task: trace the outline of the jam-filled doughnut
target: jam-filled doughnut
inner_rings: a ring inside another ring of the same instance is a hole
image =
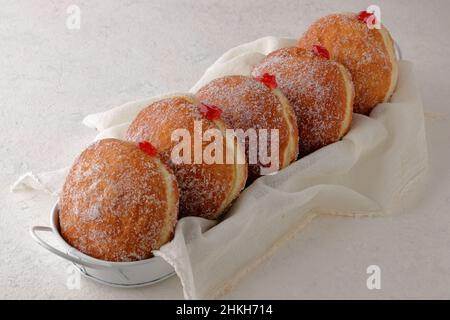
[[[398,75],[398,69],[393,41],[387,29],[382,24],[380,29],[368,28],[367,17],[368,13],[357,14],[349,13],[328,15],[314,22],[299,40],[298,45],[303,48],[309,50],[315,45],[323,46],[328,50],[332,59],[344,65],[351,72],[355,88],[355,94],[354,111],[366,115],[379,103],[388,101],[396,86]]]
[[[225,132],[226,127],[220,116],[220,110],[203,105],[192,95],[175,95],[153,103],[141,111],[128,128],[126,140],[137,141],[146,140],[152,143],[160,152],[162,158],[173,170],[176,176],[180,191],[180,216],[197,216],[209,219],[215,219],[226,210],[244,187],[247,179],[247,165],[245,161],[245,151],[234,141],[227,141]],[[221,136],[217,138],[222,140],[222,155],[208,161],[203,157],[214,139],[204,139],[198,144],[194,141],[199,141],[199,136],[205,135],[211,129]],[[178,147],[182,141],[188,141],[186,137],[177,136],[172,140],[173,132],[184,133],[191,139],[187,150],[191,150],[190,155],[188,151],[179,151]]]
[[[112,139],[104,139],[96,142],[83,151],[73,164],[63,187],[59,202],[59,220],[61,234],[70,245],[89,256],[103,260],[119,262],[140,260],[152,257],[152,250],[156,250],[171,239],[177,219],[179,198],[176,178],[168,167],[153,153],[149,153],[144,142],[141,149],[134,143]]]
[[[251,182],[262,174],[267,174],[286,167],[298,157],[298,132],[297,123],[294,112],[288,101],[277,87],[276,80],[266,76],[268,82],[263,79],[257,80],[250,77],[236,75],[223,77],[210,82],[198,91],[196,95],[199,100],[207,104],[217,106],[223,111],[222,117],[228,128],[240,129],[245,132],[249,129],[253,129],[255,139],[250,142],[250,131],[246,138],[245,142],[247,159],[249,163],[249,175],[248,182]],[[271,129],[278,129],[278,155],[270,155],[271,146]],[[262,163],[258,156],[258,150],[263,147],[276,163]],[[267,146],[262,146],[257,140],[261,129],[265,129],[268,138],[261,139],[267,142]],[[269,172],[265,173],[260,168],[265,168]],[[253,153],[249,160],[249,151]]]
[[[288,99],[296,114],[299,132],[299,154],[303,156],[340,139],[347,133],[351,125],[354,90],[349,72],[340,64],[327,58],[325,49],[316,46],[316,53],[295,47],[278,49],[269,54],[258,64],[253,68],[252,75],[257,78],[267,73],[275,75],[280,89]]]

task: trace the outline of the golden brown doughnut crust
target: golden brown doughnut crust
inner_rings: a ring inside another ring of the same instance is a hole
[[[140,112],[129,127],[125,139],[132,141],[148,140],[160,151],[161,157],[173,170],[177,178],[180,191],[180,216],[198,216],[210,219],[215,219],[226,210],[244,187],[247,176],[247,165],[225,164],[208,164],[204,163],[176,164],[171,161],[171,149],[178,143],[171,141],[172,132],[177,129],[188,129],[192,138],[194,134],[194,120],[202,121],[202,134],[208,129],[215,129],[219,128],[218,124],[224,128],[223,121],[219,120],[211,121],[204,118],[198,109],[198,101],[193,101],[194,97],[182,96],[176,96],[155,102]],[[203,141],[202,152],[210,142]],[[193,158],[194,148],[192,143],[191,153]]]
[[[294,47],[278,49],[271,53],[253,68],[252,75],[258,77],[266,73],[275,75],[280,89],[285,95],[293,107],[297,117],[299,133],[300,156],[303,156],[331,143],[336,142],[346,134],[350,127],[354,92],[350,76],[346,70],[338,63],[320,57],[309,51]]]
[[[59,201],[59,217],[61,234],[70,245],[82,252],[95,258],[117,262],[141,260],[152,257],[152,250],[158,249],[172,237],[177,218],[178,192],[175,178],[166,166],[156,157],[150,157],[138,148],[134,143],[105,138],[96,142],[83,151],[73,164],[67,177]]]
[[[207,104],[215,105],[222,109],[222,117],[228,127],[235,129],[241,129],[245,132],[249,129],[267,129],[269,137],[268,141],[270,147],[270,129],[279,129],[279,170],[296,160],[298,153],[298,130],[293,108],[289,105],[283,106],[271,89],[260,82],[252,78],[244,76],[227,76],[215,80],[206,85],[198,91],[196,95],[199,100]],[[251,182],[260,176],[260,169],[261,163],[249,164],[249,175],[248,182]],[[295,142],[294,150],[287,150],[287,148],[293,147],[289,144],[291,139]],[[249,146],[247,138],[246,143],[246,152],[248,161]],[[285,159],[286,155],[290,159]],[[285,108],[289,108],[286,112]]]
[[[320,45],[326,48],[330,53],[331,59],[335,60],[344,65],[351,72],[355,88],[355,94],[354,111],[366,115],[379,103],[387,101],[390,97],[397,81],[397,64],[394,51],[393,41],[389,33],[383,25],[381,30],[368,28],[365,22],[358,21],[357,14],[349,13],[347,14],[334,14],[321,18],[312,24],[299,40],[299,47],[309,50],[315,45]]]

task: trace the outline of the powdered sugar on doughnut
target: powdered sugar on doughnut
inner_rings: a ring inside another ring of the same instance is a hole
[[[198,103],[192,96],[177,96],[155,102],[140,112],[128,129],[126,136],[127,140],[134,141],[149,140],[160,152],[161,158],[170,166],[176,175],[180,191],[180,215],[184,216],[193,215],[215,220],[230,204],[237,196],[244,186],[247,175],[246,166],[233,164],[205,164],[186,163],[176,164],[171,161],[171,151],[178,141],[172,141],[171,136],[176,129],[185,129],[189,131],[191,137],[194,137],[194,121],[201,121],[202,127],[202,133],[209,129],[222,129],[218,126],[225,127],[221,120],[210,121],[203,117],[198,108]],[[202,150],[211,142],[203,141]],[[191,143],[193,156],[194,147]]]
[[[249,129],[255,129],[257,133],[259,129],[265,129],[269,131],[276,128],[279,132],[279,160],[280,165],[284,162],[283,158],[291,135],[297,135],[297,132],[291,132],[290,128],[284,115],[284,107],[268,87],[253,78],[242,76],[227,76],[213,81],[206,85],[198,91],[197,97],[203,102],[219,106],[223,111],[222,117],[228,127],[245,131]],[[259,169],[261,163],[249,164],[249,180],[252,181],[259,176]],[[253,153],[258,153],[257,145],[249,145],[247,138],[246,145],[247,160],[251,147]],[[270,134],[267,148],[270,153]]]
[[[341,138],[340,130],[345,120],[346,109],[352,106],[347,106],[347,95],[352,93],[347,93],[345,80],[337,63],[314,55],[312,52],[296,48],[285,48],[276,51],[267,56],[260,64],[256,65],[252,73],[254,77],[268,72],[276,75],[279,86],[293,106],[297,116],[300,139],[300,154],[305,155],[319,148],[336,141]]]
[[[355,112],[368,114],[375,105],[386,100],[392,92],[391,87],[395,85],[397,76],[396,71],[397,66],[394,53],[393,42],[388,32],[383,25],[380,30],[367,28],[366,23],[359,21],[356,14],[349,13],[331,15],[321,18],[312,24],[299,41],[299,46],[308,50],[314,45],[319,44],[328,49],[332,58],[345,66],[351,72],[355,88]]]
[[[164,240],[162,233],[168,226],[172,231],[176,222],[176,212],[169,212],[168,192],[177,192],[166,188],[166,178],[161,172],[159,159],[148,156],[131,143],[112,139],[105,139],[95,143],[85,150],[74,163],[65,182],[60,199],[60,222],[61,232],[66,241],[82,252],[99,259],[114,261],[129,261],[145,259],[151,256],[151,251],[160,247]],[[176,188],[176,181],[169,181]]]

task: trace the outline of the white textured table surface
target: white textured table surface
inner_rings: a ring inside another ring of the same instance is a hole
[[[127,290],[108,288],[82,278],[80,290],[69,290],[66,285],[68,263],[54,256],[37,246],[28,235],[28,227],[34,224],[47,224],[52,200],[45,194],[9,194],[9,185],[21,174],[30,170],[37,172],[66,166],[94,138],[95,132],[82,126],[81,121],[84,116],[131,100],[169,91],[187,90],[216,58],[230,47],[267,35],[298,37],[313,20],[327,13],[364,10],[373,1],[344,1],[206,0],[176,1],[172,0],[136,1],[23,1],[0,1],[0,298],[182,298],[180,281],[175,277],[151,287]],[[225,298],[450,298],[450,72],[449,1],[380,1],[382,19],[401,46],[405,58],[414,62],[427,116],[426,123],[430,157],[430,167],[424,190],[414,202],[405,203],[403,211],[387,217],[357,219],[330,217],[323,217],[316,220],[284,246],[270,259],[242,280]],[[373,264],[381,267],[382,290],[368,290],[366,286],[366,267]],[[67,7],[76,3],[81,9],[81,28],[77,31],[66,29]]]

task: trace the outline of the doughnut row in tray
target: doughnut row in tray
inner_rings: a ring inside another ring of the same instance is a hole
[[[397,78],[397,65],[392,37],[372,13],[363,11],[358,14],[335,14],[324,17],[313,23],[299,40],[297,46],[280,49],[269,54],[256,65],[249,76],[232,75],[216,79],[199,89],[195,95],[172,95],[153,103],[141,111],[128,128],[125,140],[107,139],[97,141],[81,153],[70,170],[59,199],[59,219],[61,234],[69,244],[87,255],[103,260],[120,262],[146,259],[152,257],[152,252],[171,239],[178,219],[187,216],[197,216],[209,219],[218,219],[227,210],[245,187],[262,175],[273,174],[302,157],[322,147],[339,140],[350,130],[353,112],[368,115],[377,104],[388,100],[395,89]]]

